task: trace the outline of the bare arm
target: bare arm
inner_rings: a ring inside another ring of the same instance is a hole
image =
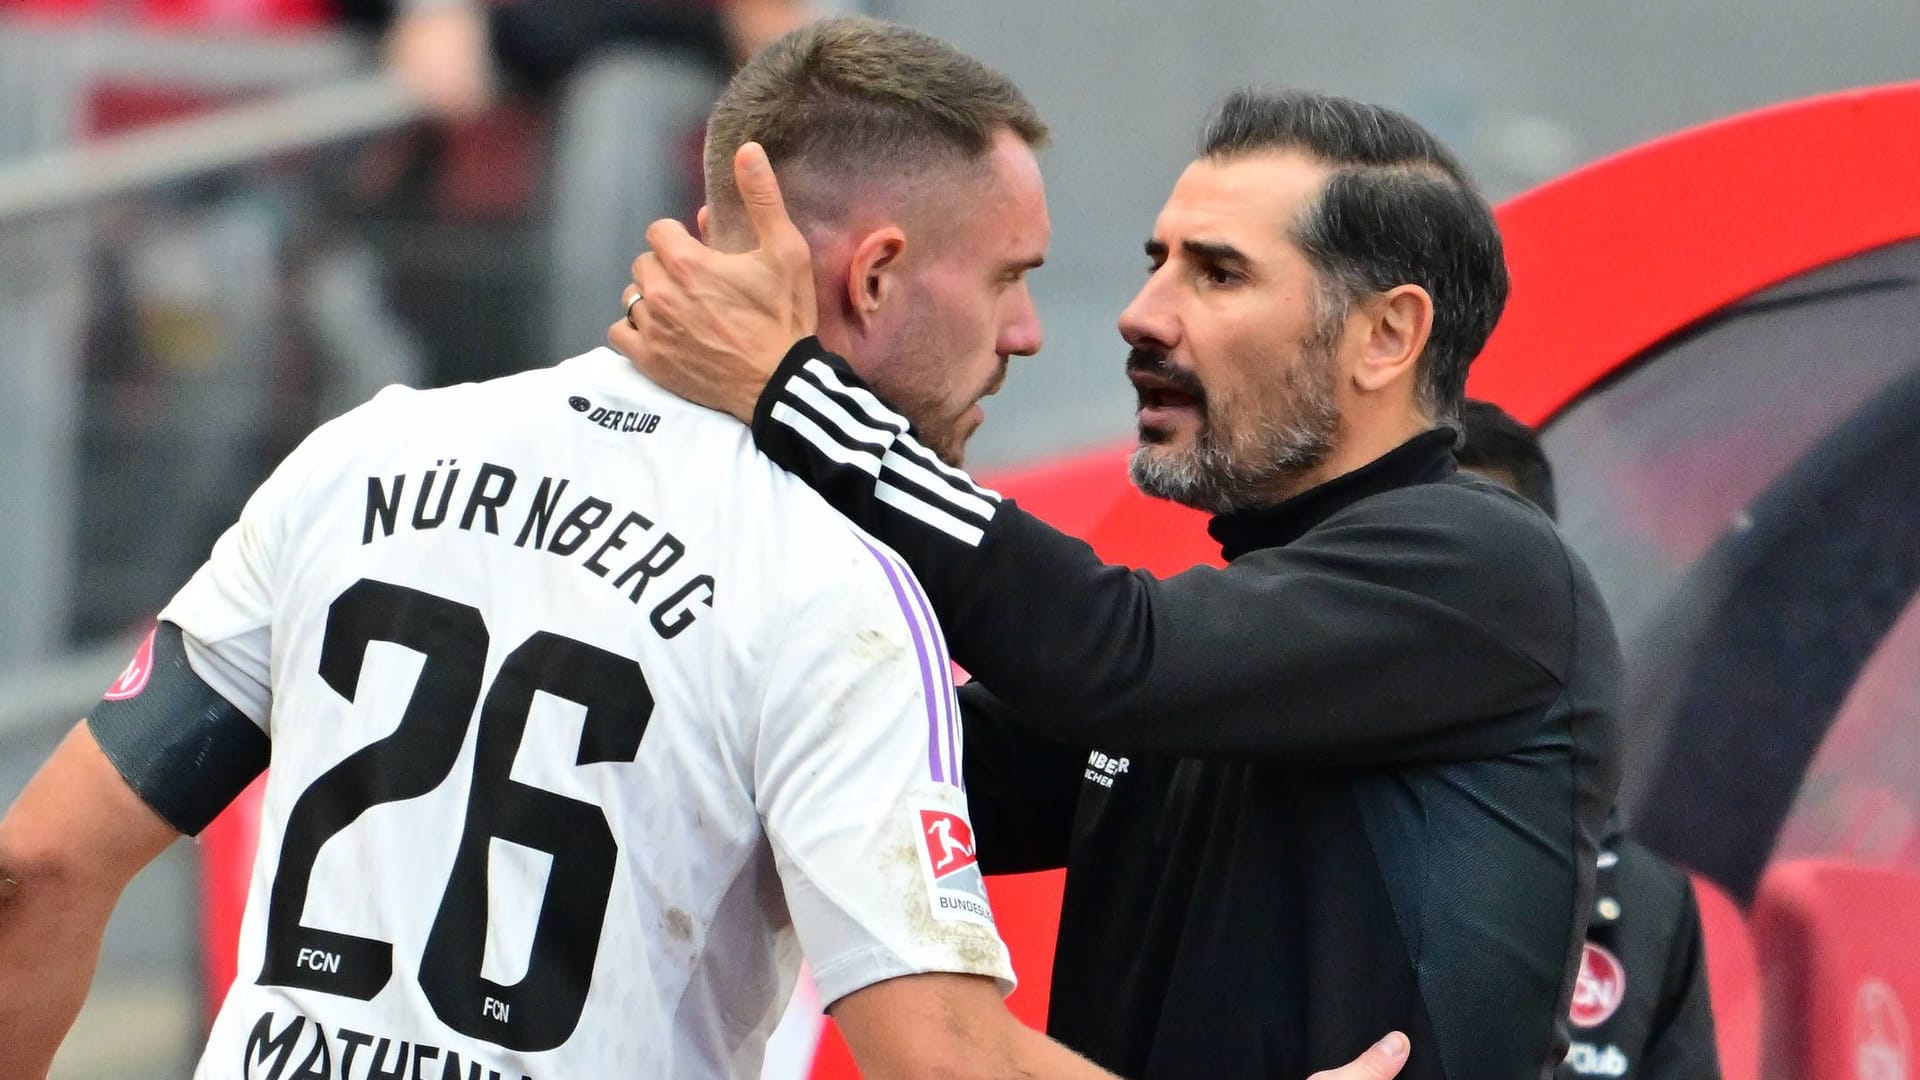
[[[1056,1077],[1065,1080],[1111,1080],[1114,1076],[1019,1022],[1006,1009],[994,981],[980,976],[932,973],[887,980],[848,995],[829,1007],[864,1075],[875,1080]]]
[[[109,915],[127,882],[179,835],[127,785],[83,723],[74,728],[0,821],[0,1046],[6,1047],[9,1066],[24,1076],[43,1076],[86,996]]]
[[[864,1075],[875,1080],[995,1080],[999,1078],[1113,1079],[1113,1075],[1021,1023],[1006,1010],[993,980],[975,976],[951,974],[923,974],[884,981],[848,995],[829,1007]],[[1409,1048],[1404,1037],[1394,1032],[1345,1067],[1315,1074],[1307,1080],[1389,1080],[1399,1072]]]

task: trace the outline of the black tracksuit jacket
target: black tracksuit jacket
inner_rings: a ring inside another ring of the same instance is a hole
[[[1565,1019],[1591,901],[1596,850],[1617,781],[1618,646],[1596,586],[1542,513],[1499,486],[1455,472],[1450,431],[1427,432],[1365,467],[1272,508],[1217,517],[1210,528],[1230,563],[1164,578],[1104,564],[1092,550],[940,465],[842,362],[809,338],[791,351],[761,397],[752,426],[759,447],[908,560],[934,604],[955,658],[987,689],[967,691],[966,773],[981,865],[991,872],[1068,866],[1048,1033],[1128,1077],[1300,1077],[1349,1060],[1391,1027],[1406,1031],[1414,1046],[1403,1080],[1548,1077],[1567,1047]]]

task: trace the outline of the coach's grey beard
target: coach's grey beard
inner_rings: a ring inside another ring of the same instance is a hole
[[[1251,418],[1245,432],[1225,430],[1230,424],[1217,424],[1210,405],[1192,445],[1178,450],[1144,442],[1137,446],[1128,462],[1131,481],[1144,493],[1217,515],[1270,503],[1276,486],[1319,465],[1333,449],[1340,415],[1334,395],[1334,357],[1331,348],[1316,340],[1305,344],[1298,369],[1283,374],[1287,404],[1284,417]]]

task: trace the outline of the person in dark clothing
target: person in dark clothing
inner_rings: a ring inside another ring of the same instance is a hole
[[[1599,857],[1595,902],[1570,1015],[1573,1038],[1559,1080],[1606,1076],[1618,1080],[1718,1080],[1721,1075],[1699,913],[1693,887],[1686,875],[1625,834],[1617,814],[1610,817]]]
[[[816,338],[809,249],[752,145],[741,150],[747,189],[711,199],[702,222],[723,254],[664,221],[653,226],[610,340],[656,381],[749,423],[761,449],[906,558],[933,600],[957,660],[980,681],[966,696],[966,771],[982,866],[997,871],[1068,866],[1048,1032],[1119,1074],[1155,1077],[1284,1076],[1345,1059],[1385,1022],[1412,1036],[1408,1077],[1550,1077],[1567,1050],[1566,1018],[1591,898],[1598,838],[1617,782],[1618,644],[1593,580],[1543,515],[1502,487],[1458,473],[1451,449],[1467,368],[1496,321],[1508,284],[1492,215],[1451,154],[1408,117],[1342,98],[1293,92],[1235,94],[1219,109],[1145,245],[1151,274],[1119,321],[1140,406],[1132,476],[1145,491],[1209,510],[1228,565],[1159,578],[1116,566],[969,480]],[[768,150],[782,183],[805,189],[811,162]]]
[[[1493,403],[1476,399],[1466,399],[1459,415],[1461,435],[1453,453],[1461,470],[1485,477],[1517,493],[1539,508],[1551,519],[1558,521],[1558,501],[1551,467],[1533,431]]]
[[[379,42],[387,73],[423,106],[430,120],[357,148],[343,165],[336,192],[367,246],[357,274],[378,273],[401,338],[414,338],[417,359],[385,380],[442,386],[534,368],[593,345],[599,305],[586,300],[630,262],[633,239],[655,217],[689,215],[697,204],[699,121],[741,61],[812,15],[808,0],[331,0],[340,21]],[[342,409],[368,394],[356,385],[339,394]],[[367,337],[353,326],[325,341]],[[453,254],[483,249],[495,257],[464,259]]]
[[[438,116],[454,119],[469,118],[487,107],[501,86],[536,92],[548,91],[595,53],[620,43],[649,43],[690,53],[725,73],[810,16],[803,0],[390,0],[338,0],[341,17],[349,23],[383,34],[389,64]]]
[[[1570,1012],[1573,1040],[1559,1080],[1598,1076],[1628,1080],[1719,1080],[1720,1070],[1699,915],[1692,884],[1684,873],[1626,835],[1617,809],[1608,819],[1597,863],[1596,898]],[[1454,452],[1461,468],[1507,486],[1557,519],[1557,499],[1551,466],[1533,431],[1492,403],[1468,399],[1461,410],[1462,441]]]

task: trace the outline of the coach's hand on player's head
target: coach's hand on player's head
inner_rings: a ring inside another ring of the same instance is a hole
[[[696,240],[678,221],[658,220],[645,233],[650,249],[633,263],[633,282],[620,297],[627,312],[610,327],[609,342],[647,376],[682,397],[749,422],[761,391],[793,343],[814,334],[818,320],[810,252],[806,239],[788,216],[780,189],[763,147],[751,142],[742,146],[734,161],[735,179],[757,246],[742,253],[725,253]]]
[[[1405,1036],[1393,1031],[1352,1062],[1339,1068],[1315,1073],[1307,1080],[1389,1080],[1398,1074],[1408,1058],[1409,1044]]]

